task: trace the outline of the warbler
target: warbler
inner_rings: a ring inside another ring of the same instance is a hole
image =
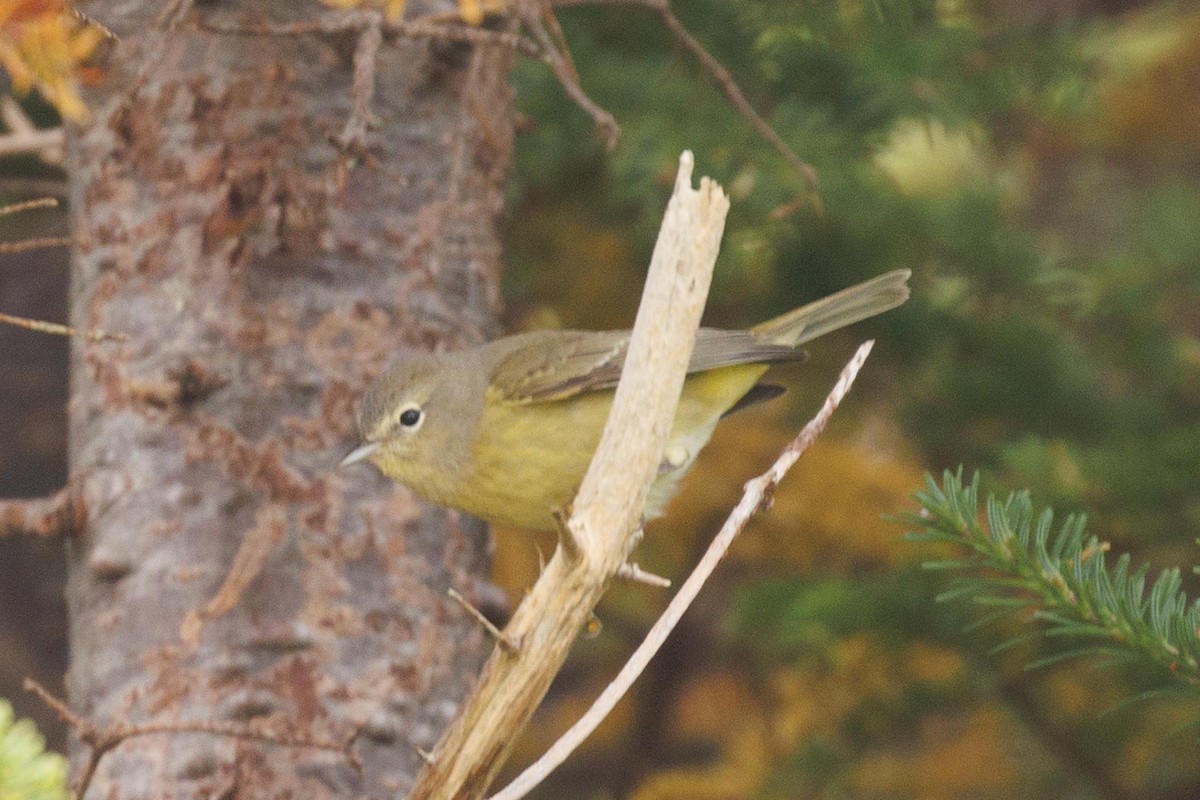
[[[365,460],[430,501],[470,513],[489,522],[533,530],[554,528],[552,510],[568,507],[582,481],[605,425],[626,355],[630,331],[547,330],[511,335],[468,350],[436,354],[409,352],[373,382],[362,399],[357,417],[362,443],[342,460],[342,466]],[[647,520],[659,516],[720,419],[734,411],[779,395],[783,388],[759,381],[772,363],[804,361],[806,354],[799,346],[824,334],[898,306],[908,298],[908,270],[894,270],[746,330],[699,329],[673,425],[644,509]]]

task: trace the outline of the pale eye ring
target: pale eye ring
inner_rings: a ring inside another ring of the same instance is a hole
[[[399,422],[402,427],[414,430],[422,423],[424,415],[419,407],[411,406],[404,409],[399,416]]]

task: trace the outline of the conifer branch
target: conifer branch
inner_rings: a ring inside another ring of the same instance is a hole
[[[1180,568],[1165,569],[1147,590],[1148,564],[1132,570],[1130,555],[1122,554],[1111,568],[1105,563],[1109,544],[1085,533],[1086,516],[1069,514],[1055,530],[1053,510],[1047,508],[1036,514],[1027,490],[1011,494],[1004,501],[990,495],[980,511],[978,473],[965,485],[959,473],[945,472],[941,486],[928,475],[926,488],[915,495],[923,510],[903,517],[919,530],[907,534],[911,540],[949,543],[967,549],[966,558],[926,562],[925,568],[956,571],[955,584],[937,598],[942,602],[966,598],[1000,616],[1023,614],[1026,620],[1040,624],[1043,636],[1068,641],[1070,645],[1027,666],[1032,669],[1075,657],[1099,655],[1116,659],[1132,659],[1157,665],[1185,684],[1200,686],[1200,600],[1190,602],[1182,590]]]

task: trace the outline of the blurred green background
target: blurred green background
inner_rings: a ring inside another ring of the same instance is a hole
[[[905,529],[883,515],[910,508],[923,471],[966,465],[997,491],[1029,487],[1039,505],[1089,513],[1091,532],[1156,567],[1194,564],[1200,502],[1200,18],[1195,5],[1071,0],[764,2],[674,3],[683,24],[729,69],[752,103],[820,177],[818,194],[752,130],[651,13],[632,7],[569,9],[558,14],[586,91],[622,123],[621,143],[606,154],[588,116],[571,104],[546,68],[525,62],[517,70],[518,105],[524,117],[506,234],[509,328],[629,326],[680,149],[695,150],[698,172],[720,180],[734,201],[705,321],[742,327],[888,269],[911,267],[914,298],[903,308],[810,345],[811,362],[778,376],[793,389],[784,399],[727,420],[667,517],[652,526],[638,556],[644,567],[678,577],[694,562],[749,477],[760,472],[812,412],[859,340],[877,337],[875,353],[830,431],[787,478],[774,511],[754,522],[631,698],[586,748],[538,793],[539,798],[1179,798],[1200,796],[1195,730],[1200,705],[1188,698],[1116,706],[1162,684],[1163,677],[1076,661],[1040,670],[1023,669],[1054,645],[1034,639],[995,656],[988,649],[1021,632],[1020,624],[963,631],[976,614],[968,602],[934,604],[946,577],[919,569],[931,552],[901,540]],[[535,756],[590,701],[667,600],[650,589],[618,586],[600,609],[601,636],[583,644],[525,742],[523,757]],[[538,553],[526,534],[501,531],[496,576],[516,596],[534,580]]]
[[[1022,631],[1021,623],[965,630],[978,615],[968,602],[935,604],[946,577],[919,567],[935,550],[906,542],[890,514],[911,509],[924,472],[965,465],[995,491],[1029,487],[1037,504],[1090,514],[1092,533],[1155,567],[1194,565],[1200,512],[1200,16],[1195,4],[1114,0],[683,0],[672,7],[689,30],[728,68],[751,102],[819,176],[816,193],[737,113],[651,12],[631,4],[558,11],[584,89],[619,120],[624,134],[612,153],[543,64],[522,61],[514,77],[522,120],[505,233],[508,328],[629,326],[681,149],[694,150],[698,172],[720,180],[734,201],[705,321],[742,327],[892,268],[912,268],[913,299],[902,308],[814,343],[809,364],[779,370],[789,395],[726,421],[665,518],[653,524],[636,557],[645,568],[678,579],[694,563],[749,478],[765,468],[814,409],[859,341],[879,340],[869,363],[830,429],[787,478],[772,511],[754,521],[649,671],[587,746],[536,793],[541,799],[717,800],[727,798],[982,798],[1177,799],[1200,797],[1196,697],[1122,703],[1163,685],[1163,676],[1079,660],[1027,671],[1053,644],[1035,637],[996,654],[988,651]],[[47,493],[61,481],[65,344],[45,335],[0,328],[5,404],[26,416],[0,418],[0,495]],[[18,688],[27,673],[53,686],[64,659],[61,635],[49,635],[62,615],[54,545],[0,539],[0,692],[62,743],[62,730]],[[519,748],[517,764],[535,757],[588,705],[667,601],[665,592],[618,584],[599,609],[600,635],[581,643]],[[5,311],[61,320],[62,250],[0,265]],[[535,580],[539,555],[554,543],[500,530],[494,578],[516,598]],[[58,232],[62,219],[42,214],[37,230]],[[6,164],[5,175],[28,173],[28,164]]]

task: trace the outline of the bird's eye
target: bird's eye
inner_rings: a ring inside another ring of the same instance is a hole
[[[414,428],[419,425],[422,420],[422,413],[420,409],[411,407],[404,410],[399,417],[399,421],[402,426],[408,428]]]

